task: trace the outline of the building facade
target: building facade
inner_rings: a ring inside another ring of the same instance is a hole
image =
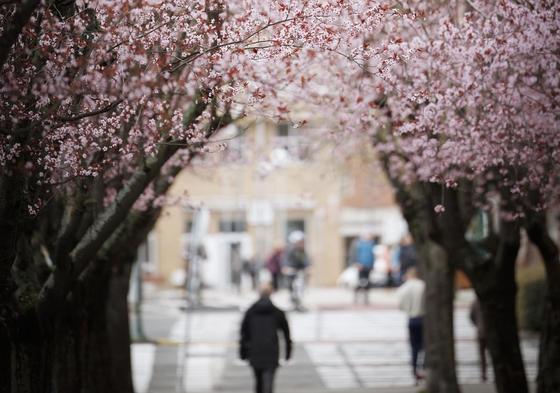
[[[150,266],[151,272],[165,282],[185,268],[186,251],[195,226],[207,252],[202,265],[203,280],[206,285],[219,288],[229,288],[237,284],[243,264],[262,267],[273,248],[287,243],[288,234],[296,229],[304,232],[307,251],[312,262],[311,283],[315,285],[334,285],[347,263],[348,248],[353,238],[363,233],[380,235],[384,244],[396,245],[406,230],[406,225],[393,198],[393,192],[368,145],[357,146],[351,152],[341,151],[334,141],[313,139],[309,128],[297,129],[288,123],[273,124],[264,120],[244,126],[230,127],[220,134],[214,144],[227,143],[227,150],[208,153],[180,174],[170,192],[171,196],[187,195],[188,207],[180,205],[166,207],[150,238],[152,252]]]

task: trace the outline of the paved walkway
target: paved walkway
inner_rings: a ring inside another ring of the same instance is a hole
[[[396,308],[393,291],[379,290],[372,292],[372,305],[368,308],[351,306],[351,294],[338,289],[332,290],[318,289],[309,291],[307,299],[310,311],[303,313],[289,312],[288,317],[296,346],[293,360],[279,369],[276,384],[278,393],[297,393],[388,392],[399,393],[418,392],[421,388],[414,388],[409,369],[409,356],[405,318]],[[216,392],[247,393],[252,391],[252,377],[248,366],[237,359],[237,332],[242,313],[234,308],[245,308],[256,295],[235,296],[217,293],[209,293],[206,300],[213,305],[213,309],[187,313],[180,311],[181,300],[172,294],[161,293],[148,301],[144,308],[148,335],[160,338],[163,345],[145,344],[133,344],[133,355],[135,383],[138,393],[191,393]],[[471,301],[467,292],[459,297],[455,317],[459,382],[465,385],[464,392],[493,392],[492,384],[480,385],[474,330],[468,318],[466,305]],[[528,378],[534,378],[536,371],[537,341],[524,340],[522,347],[527,363]],[[273,300],[281,306],[288,306],[287,294],[280,293]]]

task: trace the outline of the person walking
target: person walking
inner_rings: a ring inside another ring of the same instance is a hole
[[[381,236],[377,235],[373,239],[374,245],[373,249],[374,259],[375,257],[374,275],[375,279],[380,286],[385,287],[392,287],[392,268],[390,258],[389,249],[387,245],[383,244]]]
[[[424,302],[425,282],[419,279],[416,267],[408,267],[405,278],[405,282],[397,291],[398,305],[400,310],[404,311],[408,317],[408,324],[409,340],[411,348],[411,363],[413,375],[417,384],[423,377],[418,368],[418,358],[420,353],[423,349],[423,328]]]
[[[477,331],[477,341],[479,354],[480,364],[480,369],[482,383],[487,381],[487,371],[486,350],[487,346],[485,337],[484,326],[484,322],[480,305],[479,299],[475,299],[471,305],[470,314],[470,318],[472,322],[475,326]]]
[[[305,250],[305,237],[303,232],[299,231],[295,231],[290,234],[288,239],[290,244],[284,254],[282,272],[287,278],[291,296],[291,300],[296,311],[306,311],[302,304],[303,293],[307,278],[307,274],[310,264],[309,258]]]
[[[280,353],[279,346],[278,331],[282,332],[285,342],[285,359],[290,360],[292,349],[289,326],[284,312],[275,306],[269,298],[273,290],[271,284],[265,283],[260,288],[260,298],[246,311],[241,325],[239,349],[241,360],[248,360],[253,370],[255,378],[255,393],[273,393],[274,378],[276,370],[279,364],[279,357]]]
[[[277,245],[272,253],[267,260],[266,265],[271,275],[273,289],[276,291],[280,288],[281,273],[282,257],[284,250],[281,245]]]
[[[399,256],[398,254],[400,268],[399,281],[402,282],[405,276],[408,269],[412,267],[416,267],[418,263],[417,256],[415,248],[411,234],[406,234],[401,241],[399,249]]]
[[[244,259],[242,263],[242,271],[245,275],[249,277],[251,284],[251,290],[256,290],[258,285],[258,264],[255,258],[251,258],[247,259]]]
[[[354,303],[358,303],[359,295],[360,291],[364,293],[364,303],[369,305],[369,290],[371,285],[369,277],[374,265],[375,259],[374,250],[375,244],[372,236],[368,234],[363,234],[354,244],[352,254],[354,263],[358,270],[358,281],[354,293]]]

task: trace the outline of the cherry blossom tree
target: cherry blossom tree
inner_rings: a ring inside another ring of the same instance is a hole
[[[332,136],[344,140],[374,139],[405,213],[426,261],[443,261],[432,276],[451,292],[452,258],[468,272],[480,296],[489,301],[486,314],[491,320],[495,302],[503,292],[509,308],[501,315],[515,327],[492,347],[495,368],[500,378],[499,389],[526,390],[512,307],[514,289],[496,286],[513,282],[513,258],[517,251],[518,225],[510,219],[537,212],[554,202],[559,179],[543,174],[557,170],[558,80],[558,5],[548,2],[475,4],[463,19],[456,8],[417,3],[390,6],[382,2],[341,0],[257,1],[121,1],[28,1],[0,4],[0,81],[0,226],[7,235],[0,240],[0,298],[3,354],[12,353],[19,371],[14,375],[4,355],[2,369],[12,386],[31,391],[54,381],[61,391],[74,391],[84,386],[38,355],[45,352],[67,364],[96,364],[80,371],[98,383],[108,380],[94,377],[106,359],[87,359],[87,353],[67,351],[73,344],[81,348],[111,340],[105,336],[77,343],[72,341],[108,324],[106,320],[92,320],[104,306],[94,300],[111,289],[109,276],[134,258],[133,246],[123,255],[122,243],[139,244],[159,214],[158,203],[179,170],[206,149],[207,138],[235,119],[251,114],[288,119],[299,103],[321,112]],[[491,249],[494,264],[488,264],[464,238],[477,209],[483,209],[498,198],[508,217],[500,217],[500,231],[480,248]],[[452,344],[435,366],[434,391],[457,391]],[[432,313],[444,304],[449,312],[435,319],[452,340],[452,298],[433,298]],[[548,256],[548,272],[556,272],[557,252],[545,240],[541,248]],[[542,219],[529,220],[535,240],[542,239]],[[29,377],[38,363],[45,381]],[[112,387],[91,384],[90,391],[112,391]],[[556,355],[541,357],[553,366]],[[33,340],[35,336],[47,338],[44,343]],[[76,330],[64,337],[70,324]],[[69,352],[85,358],[66,358]],[[514,341],[510,352],[503,350]]]
[[[400,63],[392,75],[384,105],[391,127],[378,134],[388,173],[399,190],[400,202],[417,239],[423,244],[432,243],[430,249],[443,251],[452,270],[456,265],[468,274],[481,301],[499,392],[527,391],[515,320],[515,261],[519,244],[519,229],[525,225],[533,241],[542,251],[546,261],[549,293],[547,309],[550,314],[540,353],[539,391],[545,392],[557,390],[558,337],[550,337],[550,332],[557,331],[560,306],[557,293],[558,265],[557,249],[550,240],[543,221],[538,219],[544,209],[557,203],[558,179],[558,145],[555,136],[559,127],[558,108],[560,91],[558,82],[560,9],[556,4],[545,2],[522,4],[500,2],[496,4],[473,3],[470,11],[459,21],[447,10],[432,15],[438,23],[426,25],[411,42],[415,52],[403,67]],[[472,239],[470,228],[480,213],[494,218],[493,230],[481,239]],[[450,270],[443,264],[442,275]]]
[[[116,342],[110,331],[111,319],[106,308],[115,273],[128,270],[136,248],[159,215],[158,199],[170,186],[175,175],[196,154],[204,153],[206,139],[237,117],[252,113],[266,113],[273,117],[288,117],[290,110],[284,92],[295,86],[304,87],[324,65],[335,71],[338,64],[348,64],[349,54],[359,50],[361,58],[380,56],[374,46],[363,45],[363,33],[401,15],[388,7],[369,1],[275,1],[264,4],[256,1],[113,1],[81,1],[1,3],[0,58],[1,75],[0,134],[0,225],[5,236],[0,241],[1,362],[3,386],[12,391],[90,391],[131,391],[130,381],[117,385],[111,355],[90,349]],[[125,299],[126,279],[120,278],[119,297]]]

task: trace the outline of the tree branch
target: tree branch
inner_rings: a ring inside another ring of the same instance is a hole
[[[112,235],[106,240],[101,248],[97,253],[93,263],[90,263],[80,275],[79,280],[81,284],[91,279],[90,277],[99,271],[104,271],[95,265],[112,261],[126,261],[131,259],[135,255],[138,248],[146,238],[160,216],[163,209],[161,206],[151,206],[145,211],[129,213],[126,219]],[[155,197],[165,195],[173,184],[174,179],[185,167],[189,165],[196,156],[201,152],[194,147],[189,150],[190,154],[187,163],[174,165],[170,169],[164,173],[159,173],[157,177],[153,180],[153,186]],[[211,122],[206,126],[205,137],[210,138],[215,132],[233,121],[229,113],[222,116],[215,116]]]
[[[179,148],[174,146],[163,146],[157,154],[149,159],[144,167],[138,169],[120,191],[115,199],[95,220],[89,227],[85,234],[69,254],[72,267],[71,272],[66,272],[62,269],[55,269],[46,281],[39,296],[38,307],[43,320],[50,314],[56,311],[57,304],[72,288],[72,280],[79,277],[106,241],[126,218],[135,202],[152,180],[156,178],[164,164],[168,161]],[[184,121],[187,126],[194,124],[207,105],[202,99],[198,98],[186,112]]]
[[[15,13],[11,21],[5,29],[3,34],[0,37],[0,70],[7,60],[12,47],[15,43],[24,27],[26,25],[35,9],[39,6],[41,0],[24,0],[21,5]]]
[[[90,260],[115,229],[126,217],[130,209],[145,189],[150,183],[159,173],[164,164],[168,161],[180,147],[167,145],[162,147],[155,156],[148,159],[144,168],[139,169],[130,179],[118,194],[115,200],[95,221],[83,238],[73,250],[70,255],[75,267],[76,274],[80,274]],[[198,100],[189,111],[185,120],[186,125],[192,125],[207,106],[201,100]]]
[[[72,122],[80,120],[84,118],[95,116],[115,109],[118,105],[124,101],[122,98],[97,110],[92,111],[83,113],[78,115],[65,117],[57,117],[56,119],[63,122]]]

